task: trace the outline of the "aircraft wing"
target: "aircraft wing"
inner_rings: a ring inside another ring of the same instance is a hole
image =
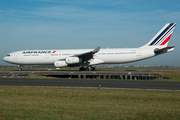
[[[158,48],[154,50],[155,54],[157,55],[168,52],[173,51],[175,46],[168,46],[170,47],[161,48],[163,49],[158,49]]]
[[[93,58],[93,54],[97,53],[100,49],[100,46],[98,46],[98,47],[91,51],[84,53],[74,55],[74,57],[80,57],[84,60],[82,61],[87,61],[92,58]]]

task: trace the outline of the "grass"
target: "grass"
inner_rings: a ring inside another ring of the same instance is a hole
[[[149,80],[152,81],[160,81],[164,82],[162,81],[169,82],[180,82],[180,78],[176,79],[165,79],[155,80],[157,79],[153,80]]]
[[[42,79],[59,79],[56,77],[48,77],[40,75],[29,74],[29,75],[24,78],[29,78]]]
[[[157,73],[151,73],[155,75],[161,75],[159,76],[166,77],[168,79],[180,79],[180,73],[178,72],[165,73],[159,72],[155,72]]]
[[[92,120],[96,120],[125,119],[158,119],[163,120],[172,119],[176,120],[180,119],[180,92],[167,92],[133,91],[105,90],[97,90],[75,89],[64,89],[42,88],[34,88],[12,87],[0,87],[0,120],[7,120],[11,119],[20,120],[49,119],[55,119],[53,120],[60,119],[72,119],[79,120],[83,119]]]

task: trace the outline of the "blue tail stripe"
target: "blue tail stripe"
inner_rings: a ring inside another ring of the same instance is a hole
[[[169,35],[169,31],[171,31],[173,29],[174,29],[175,26],[173,26],[164,36],[159,40],[158,41],[155,45],[157,45],[168,33]]]
[[[150,45],[154,45],[152,44],[156,43],[157,40],[169,29],[169,26],[167,26],[165,30],[153,41]],[[171,26],[175,23],[171,23],[170,26]]]

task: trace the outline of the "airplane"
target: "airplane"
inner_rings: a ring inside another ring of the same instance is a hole
[[[168,23],[146,44],[138,48],[127,48],[119,49],[121,48],[111,49],[100,49],[100,46],[94,49],[79,49],[57,50],[25,50],[21,51],[13,52],[9,54],[5,57],[3,59],[4,61],[12,64],[16,64],[20,66],[23,65],[53,65],[57,68],[66,67],[71,67],[80,66],[79,70],[82,71],[87,70],[95,70],[95,66],[94,68],[93,65],[104,64],[120,64],[133,62],[146,59],[149,58],[165,53],[172,51],[173,51],[175,46],[167,46],[168,44],[176,24],[177,23]],[[23,69],[19,67],[19,71]]]

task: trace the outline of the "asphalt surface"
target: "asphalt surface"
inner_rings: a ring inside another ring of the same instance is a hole
[[[69,87],[97,87],[97,89],[100,84],[102,86],[100,87],[115,88],[130,88],[147,89],[157,89],[174,90],[180,90],[180,82],[166,82],[160,81],[162,82],[154,81],[126,81],[108,80],[90,80],[66,79],[36,79],[18,78],[0,78],[0,85],[17,86],[52,86]]]

